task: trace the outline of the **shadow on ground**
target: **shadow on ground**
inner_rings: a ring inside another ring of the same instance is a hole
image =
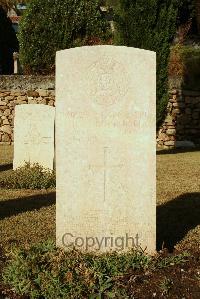
[[[51,193],[35,195],[12,200],[8,200],[0,202],[0,220],[4,219],[4,218],[8,217],[29,211],[38,210],[43,207],[47,207],[52,205],[55,204],[56,200],[56,192],[51,192]]]
[[[189,152],[198,152],[200,151],[200,147],[196,147],[194,148],[186,148],[174,149],[166,150],[166,149],[164,150],[160,149],[162,150],[157,150],[156,153],[157,155],[170,154],[186,153]]]
[[[0,172],[3,171],[4,171],[8,170],[13,169],[13,164],[11,163],[7,164],[4,164],[0,165]]]
[[[186,193],[164,204],[157,207],[157,250],[161,250],[163,246],[169,249],[169,251],[173,251],[174,246],[185,237],[186,234],[200,224],[200,193]],[[12,200],[8,200],[0,202],[0,218],[1,220],[5,218],[20,214],[29,211],[38,210],[43,207],[47,207],[52,205],[56,203],[56,192],[51,192],[51,193],[35,195]]]
[[[172,251],[175,245],[184,238],[187,233],[192,229],[193,229],[198,225],[200,225],[200,193],[187,193],[180,196],[165,204],[161,205],[157,207],[157,248],[159,251],[162,247],[162,245]]]

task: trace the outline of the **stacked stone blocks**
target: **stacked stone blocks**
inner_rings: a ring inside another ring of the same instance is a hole
[[[192,91],[178,90],[172,90],[169,94],[169,100],[166,113],[166,117],[163,123],[158,132],[157,137],[157,145],[162,148],[167,149],[175,148],[180,142],[187,141],[191,142],[195,145],[200,145],[200,91],[196,92]]]
[[[14,113],[15,107],[16,105],[25,104],[43,104],[51,106],[55,106],[55,91],[53,90],[38,89],[36,90],[20,91],[16,90],[6,91],[1,90],[0,93],[0,143],[12,143],[13,141]]]

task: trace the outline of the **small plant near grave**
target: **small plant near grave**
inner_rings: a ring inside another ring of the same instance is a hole
[[[155,260],[155,264],[153,265],[154,269],[162,269],[171,266],[182,264],[187,262],[189,257],[190,257],[190,254],[186,252],[184,252],[178,255],[176,255],[168,256],[164,258]]]
[[[165,277],[163,281],[161,281],[160,286],[161,291],[162,289],[163,295],[167,295],[171,289],[173,285],[173,281],[170,279],[166,277]]]
[[[31,163],[26,163],[24,166],[20,167],[15,170],[13,170],[11,174],[1,179],[0,184],[1,188],[18,189],[42,189],[55,188],[56,184],[56,178],[55,171],[52,171],[48,169],[43,168],[43,167],[36,163],[32,165],[29,164]]]
[[[56,247],[52,241],[47,242],[33,245],[34,246],[25,249],[13,248],[8,255],[9,261],[3,273],[3,277],[4,283],[18,295],[26,295],[32,298],[44,298],[46,299],[57,298],[129,298],[129,290],[124,281],[135,279],[136,283],[140,283],[139,272],[144,273],[155,271],[154,266],[159,264],[159,260],[163,258],[160,256],[154,258],[146,255],[142,252],[135,251],[131,251],[127,253],[119,254],[115,252],[98,255],[91,253],[82,253],[75,250],[69,251],[65,251]],[[172,281],[166,278],[158,285],[163,294],[167,294],[173,286]],[[182,254],[174,257],[174,263],[182,263],[186,262]],[[166,261],[163,266],[170,266]],[[145,276],[143,273],[141,277]]]

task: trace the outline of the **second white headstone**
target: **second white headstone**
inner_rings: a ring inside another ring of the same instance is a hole
[[[55,112],[55,108],[50,106],[39,104],[25,104],[21,105],[17,105],[15,108],[14,131],[14,155],[13,168],[15,169],[25,164],[25,162],[29,162],[32,164],[37,163],[46,168],[53,170],[54,162],[54,132]]]

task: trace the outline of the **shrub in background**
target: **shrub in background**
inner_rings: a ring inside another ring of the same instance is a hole
[[[200,91],[200,48],[195,48],[191,46],[182,46],[181,52],[181,56],[184,64],[184,75],[182,87],[185,89],[197,91]]]
[[[26,72],[32,72],[47,73],[53,71],[55,66],[55,57],[56,51],[63,49],[90,44],[92,44],[93,39],[95,40],[95,44],[97,43],[96,38],[98,38],[98,43],[104,43],[108,42],[111,36],[110,33],[110,26],[109,24],[102,15],[99,6],[99,0],[61,0],[34,0],[29,3],[26,11],[20,23],[19,33],[20,51],[21,61]]]
[[[176,82],[178,78],[179,83],[177,86],[175,83],[175,86],[181,88],[184,76],[185,71],[185,67],[182,54],[184,42],[185,42],[187,35],[191,28],[192,24],[192,20],[190,19],[185,23],[180,25],[177,30],[175,39],[174,40],[174,44],[171,48],[170,51],[168,67],[168,79],[169,79],[173,78]]]
[[[181,5],[182,1],[172,0],[151,0],[147,1],[141,0],[119,0],[119,4],[116,10],[116,17],[115,15],[117,29],[115,43],[154,51],[157,53],[157,125],[159,125],[163,118],[168,100],[168,82],[167,78],[168,72],[168,62],[170,50],[170,45],[174,37],[176,30],[176,25],[179,6]]]
[[[30,163],[26,163],[25,166],[17,168],[17,169],[12,171],[12,173],[8,176],[7,176],[0,181],[0,186],[4,188],[15,189],[45,189],[52,188],[56,187],[56,176],[55,171],[52,171],[44,168],[38,164],[37,163],[31,166]]]

